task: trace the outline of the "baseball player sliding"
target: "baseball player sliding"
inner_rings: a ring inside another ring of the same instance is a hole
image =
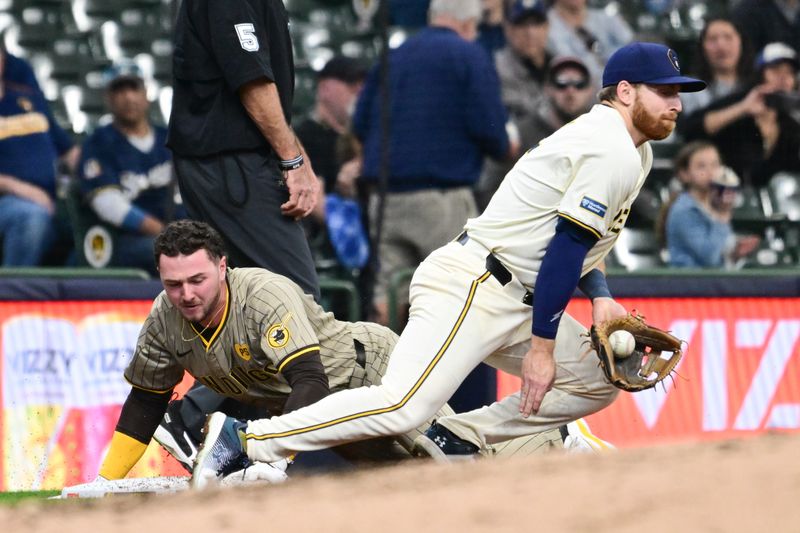
[[[385,435],[403,434],[429,420],[481,360],[522,378],[521,391],[469,414],[439,418],[438,448],[465,442],[475,449],[549,430],[609,406],[619,391],[605,380],[595,358],[586,356],[581,337],[587,330],[563,311],[577,285],[592,299],[592,318],[595,324],[625,314],[625,309],[610,297],[603,272],[597,269],[615,242],[652,164],[652,151],[647,141],[668,137],[682,108],[678,92],[703,90],[705,82],[682,76],[675,52],[660,44],[636,42],[619,49],[609,60],[604,72],[599,104],[543,141],[521,158],[502,183],[482,215],[467,222],[459,238],[432,253],[417,269],[410,286],[410,318],[393,352],[380,385],[347,390],[327,396],[315,404],[281,416],[244,423],[216,412],[207,419],[205,441],[194,466],[193,485],[201,488],[238,463],[252,461],[275,462],[296,452]]]
[[[225,396],[262,407],[264,413],[283,413],[310,404],[334,390],[378,384],[397,339],[395,332],[377,324],[341,322],[325,311],[289,279],[262,269],[250,268],[228,269],[223,242],[217,232],[205,223],[184,220],[170,223],[155,241],[155,254],[164,290],[156,299],[142,328],[133,358],[124,375],[133,386],[121,412],[109,451],[100,469],[100,476],[105,479],[118,479],[125,476],[142,455],[166,409],[173,389],[182,379],[185,370],[209,388]],[[399,458],[392,440],[384,439],[345,453],[349,458],[375,460]],[[396,440],[409,451],[413,442],[431,423],[427,421]],[[438,416],[452,414],[452,410],[443,404]]]
[[[325,311],[295,283],[282,276],[257,268],[228,269],[223,242],[219,234],[205,223],[186,220],[170,223],[155,241],[155,255],[164,289],[157,298],[141,330],[135,353],[124,375],[133,387],[123,407],[108,453],[99,472],[104,480],[122,479],[141,457],[167,407],[174,386],[181,381],[185,370],[206,386],[224,396],[263,408],[264,413],[285,413],[310,404],[333,391],[379,384],[398,337],[393,331],[377,324],[341,322]],[[394,460],[410,456],[414,440],[430,427],[429,419],[418,427],[391,439],[378,439],[337,450],[349,459],[373,461]],[[570,433],[565,427],[516,443],[507,453],[533,453],[556,447],[585,443],[589,439],[576,428]],[[283,480],[283,474],[264,468],[254,471],[268,480]],[[436,413],[440,418],[454,412],[444,403]],[[178,460],[192,461],[167,448]]]

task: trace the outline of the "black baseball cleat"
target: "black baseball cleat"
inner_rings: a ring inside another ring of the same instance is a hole
[[[412,452],[416,457],[428,457],[439,463],[448,463],[476,459],[479,455],[479,447],[474,444],[459,437],[446,428],[434,422],[426,432],[415,439]]]
[[[179,410],[180,401],[172,401],[162,420],[154,433],[153,438],[190,473],[192,473],[193,465],[197,455],[198,449],[200,443],[192,437],[184,424],[181,416]]]
[[[194,465],[191,483],[194,489],[203,489],[209,485],[218,484],[224,476],[238,470],[246,468],[253,464],[246,453],[244,434],[246,423],[228,416],[221,412],[215,412],[207,418],[204,429],[205,439],[197,455]]]

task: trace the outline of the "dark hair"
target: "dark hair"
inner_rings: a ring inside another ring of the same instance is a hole
[[[687,143],[683,146],[682,146],[673,159],[673,167],[676,171],[687,170],[693,156],[698,152],[703,150],[712,148],[718,151],[718,149],[714,143],[706,140],[696,140]]]
[[[698,152],[705,149],[713,148],[718,150],[715,144],[706,140],[698,140],[689,142],[682,146],[672,161],[676,175],[678,171],[688,169],[692,157]],[[667,245],[666,238],[666,220],[669,212],[681,191],[673,191],[667,201],[663,203],[655,220],[655,234],[659,244],[662,248]],[[686,189],[686,184],[682,183],[683,188]]]
[[[754,73],[754,56],[749,39],[739,24],[729,17],[724,15],[717,15],[707,19],[703,28],[700,33],[697,43],[697,47],[694,57],[694,65],[693,72],[696,77],[709,82],[713,81],[713,74],[711,70],[711,66],[706,58],[704,50],[704,41],[711,25],[716,22],[723,22],[732,26],[740,39],[740,56],[736,68],[739,83],[747,84],[752,80]]]
[[[201,249],[205,249],[210,259],[217,261],[227,254],[223,240],[219,233],[206,223],[190,220],[178,220],[168,224],[162,232],[154,240],[154,257],[156,265],[158,265],[160,256],[175,257],[179,255],[190,255]]]

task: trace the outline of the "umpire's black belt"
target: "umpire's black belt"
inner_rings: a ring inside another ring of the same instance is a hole
[[[485,266],[488,272],[503,286],[507,285],[512,279],[512,275],[504,265],[491,252],[486,256]],[[466,230],[457,237],[456,241],[463,246],[470,240]],[[526,291],[522,298],[522,302],[526,305],[532,305],[532,294],[530,291]]]

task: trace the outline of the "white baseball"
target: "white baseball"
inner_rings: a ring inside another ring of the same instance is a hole
[[[630,356],[635,348],[635,338],[631,333],[625,330],[616,330],[609,337],[610,344],[613,351],[616,356],[621,358]]]

